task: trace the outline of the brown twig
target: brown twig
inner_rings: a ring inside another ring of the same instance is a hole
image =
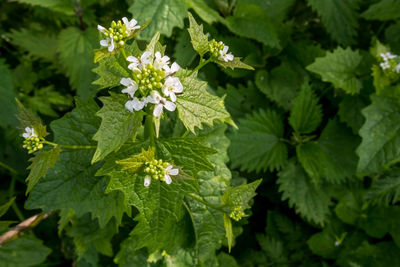
[[[35,215],[23,221],[17,225],[7,232],[0,236],[0,247],[4,244],[17,238],[21,236],[25,233],[33,228],[43,220],[45,219],[54,213],[54,211],[47,213],[43,212]]]

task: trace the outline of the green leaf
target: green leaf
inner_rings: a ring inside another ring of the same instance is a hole
[[[297,96],[301,86],[303,82],[303,78],[299,72],[288,62],[283,62],[281,65],[273,69],[269,73],[265,70],[261,70],[256,73],[255,81],[256,85],[261,92],[265,94],[268,98],[275,102],[286,110],[290,110],[292,106],[292,102]],[[292,77],[289,79],[286,77]]]
[[[42,124],[40,117],[36,116],[33,112],[23,106],[21,102],[18,100],[16,100],[18,107],[18,113],[17,117],[20,122],[20,127],[23,131],[26,127],[33,127],[37,133],[39,137],[44,137],[48,135],[48,133],[46,129],[46,126]]]
[[[367,120],[360,130],[360,136],[362,137],[362,141],[356,151],[360,158],[357,169],[359,173],[364,175],[378,172],[382,170],[386,167],[398,161],[400,156],[400,147],[399,143],[400,139],[400,108],[398,102],[394,99],[382,96],[372,96],[372,104],[365,108],[362,113]]]
[[[14,202],[16,197],[12,197],[9,201],[4,204],[0,205],[0,217],[4,215],[8,210]]]
[[[358,51],[352,51],[351,48],[343,49],[339,47],[332,52],[328,52],[325,57],[317,58],[313,64],[307,66],[307,70],[321,75],[323,81],[332,83],[336,88],[342,89],[348,94],[358,94],[362,86],[361,81],[357,78],[356,73],[357,69],[362,61],[362,57]]]
[[[14,126],[18,125],[16,120],[15,115],[17,113],[17,109],[15,103],[15,99],[17,95],[14,89],[11,73],[8,67],[3,59],[0,59],[0,75],[1,79],[0,88],[0,115],[2,119],[0,121],[0,127]]]
[[[111,94],[111,97],[100,97],[99,99],[103,102],[103,106],[97,114],[98,116],[102,118],[102,122],[94,137],[92,138],[98,142],[97,148],[91,162],[94,163],[101,160],[111,152],[116,151],[129,139],[136,136],[137,130],[142,124],[143,112],[129,112],[125,107],[125,103],[128,99],[125,95],[115,94]]]
[[[114,216],[119,223],[121,220],[123,213],[128,212],[127,208],[124,203],[124,197],[122,193],[114,192],[107,194],[105,193],[106,181],[106,177],[99,177],[94,175],[99,168],[100,164],[91,165],[91,161],[94,151],[86,149],[64,149],[60,154],[60,159],[55,165],[53,169],[50,169],[45,177],[41,178],[32,191],[25,205],[26,209],[35,209],[40,208],[47,212],[54,210],[68,210],[72,209],[78,217],[90,211],[93,219],[98,218],[100,226],[104,227],[111,218]],[[50,126],[54,133],[54,142],[67,145],[93,145],[92,137],[98,128],[100,123],[99,119],[95,114],[99,109],[94,101],[86,102],[77,98],[76,105],[78,106],[70,113],[66,114],[63,118],[53,121]]]
[[[71,1],[67,0],[14,0],[20,3],[23,3],[28,4],[34,6],[39,6],[41,7],[50,9],[50,10],[63,13],[67,15],[75,15],[75,7]]]
[[[208,6],[206,2],[201,0],[187,0],[186,3],[188,7],[193,9],[200,17],[202,19],[208,24],[211,24],[215,22],[220,22],[224,23],[224,22],[223,18],[219,15],[218,11],[215,10],[209,6]],[[190,19],[190,15],[189,15],[189,21]]]
[[[400,18],[400,2],[395,0],[382,0],[378,2],[373,4],[365,11],[361,14],[361,16],[369,20],[378,20],[382,21],[393,20]]]
[[[44,177],[48,171],[48,170],[53,168],[55,164],[59,159],[59,155],[62,149],[58,147],[55,147],[50,150],[43,150],[36,152],[34,157],[28,160],[32,162],[28,168],[30,171],[29,176],[25,179],[28,183],[26,194],[28,194],[38,182],[40,178]]]
[[[234,240],[234,236],[232,227],[232,223],[230,218],[228,214],[225,213],[224,216],[224,225],[226,232],[226,236],[228,244],[228,249],[229,253],[231,252],[231,248],[233,244]]]
[[[192,64],[197,56],[197,54],[193,48],[193,47],[190,42],[191,42],[191,38],[188,32],[186,31],[181,31],[178,35],[174,49],[173,57],[176,61],[182,68],[186,68]]]
[[[321,105],[317,104],[319,100],[312,90],[309,84],[305,83],[302,88],[298,96],[294,100],[289,119],[290,124],[296,132],[301,133],[310,133],[314,131],[320,125],[322,118],[322,110]]]
[[[229,188],[223,195],[221,199],[222,203],[227,206],[231,208],[238,207],[236,206],[241,206],[244,210],[250,208],[249,201],[251,201],[254,197],[256,195],[255,191],[262,181],[262,179],[260,179],[248,184],[244,184],[234,187]]]
[[[307,173],[314,182],[319,183],[323,177],[324,178],[333,183],[339,183],[355,175],[358,159],[354,151],[359,143],[358,138],[351,133],[348,128],[344,127],[335,120],[331,120],[323,131],[318,141],[314,142],[311,142],[297,146],[296,150],[298,158]]]
[[[79,95],[86,98],[95,94],[94,88],[91,84],[95,77],[94,73],[91,71],[94,67],[93,58],[93,48],[98,45],[97,37],[98,35],[97,31],[93,28],[89,28],[84,31],[74,27],[70,27],[60,31],[58,42],[58,51],[60,54],[60,61],[64,68],[67,76],[69,77],[71,86],[77,90]]]
[[[183,123],[187,129],[194,133],[195,131],[195,126],[202,130],[204,124],[212,126],[215,120],[225,122],[230,124],[234,124],[230,117],[229,113],[225,109],[223,99],[220,98],[209,93],[206,89],[207,83],[197,79],[197,71],[190,74],[185,71],[179,71],[177,74],[184,88],[183,94],[179,95],[176,102],[179,118]]]
[[[156,32],[161,32],[160,33],[169,37],[172,33],[173,27],[183,28],[184,25],[183,20],[186,16],[186,6],[183,0],[167,0],[163,1],[155,0],[139,0],[134,2],[132,6],[130,6],[128,10],[139,23],[140,24],[147,21],[151,20],[151,22],[147,28],[140,32],[139,37],[146,40],[150,40]]]
[[[99,66],[92,70],[99,76],[98,79],[93,82],[94,85],[98,85],[100,87],[97,89],[112,88],[120,85],[121,78],[131,76],[127,70],[126,62],[121,56],[117,57],[112,57],[106,58],[100,61]],[[136,56],[138,55],[133,55]]]
[[[43,245],[43,242],[35,237],[30,233],[10,242],[6,243],[0,247],[0,261],[4,267],[11,267],[32,266],[36,266],[44,262],[47,257],[51,252],[52,250]]]
[[[364,123],[365,119],[362,115],[361,110],[367,106],[367,101],[363,97],[359,96],[345,96],[339,105],[339,109],[338,114],[341,122],[343,122],[352,129],[353,133],[357,134]]]
[[[203,29],[203,25],[198,25],[191,13],[188,13],[189,20],[190,26],[188,30],[191,40],[192,45],[194,49],[200,56],[201,57],[206,53],[210,50],[209,49],[208,34],[204,34]]]
[[[300,166],[297,165],[294,161],[290,161],[278,174],[279,177],[277,181],[279,185],[279,192],[283,192],[282,196],[282,200],[288,199],[290,208],[295,207],[296,213],[298,213],[310,221],[323,226],[327,221],[330,212],[329,210],[330,200],[329,195],[325,192],[324,188],[318,187],[309,181],[309,178]]]
[[[400,199],[400,170],[396,168],[392,170],[387,174],[383,177],[379,178],[372,186],[366,196],[366,199],[370,200],[374,203],[379,204],[386,204],[384,205],[396,204]]]
[[[270,20],[268,16],[266,11],[257,4],[253,3],[238,3],[235,8],[233,16],[226,18],[226,24],[230,31],[238,35],[245,37],[254,39],[268,46],[273,47],[279,47],[280,45],[279,38],[273,23]]]
[[[360,0],[307,0],[308,4],[316,11],[321,18],[324,25],[329,33],[333,39],[341,44],[346,45],[354,44],[354,40],[357,35],[358,23],[358,13],[357,11]]]
[[[254,68],[253,67],[242,62],[241,62],[239,57],[233,57],[235,58],[231,61],[229,61],[227,62],[218,60],[214,61],[216,63],[224,68],[228,68],[233,69],[237,68],[242,69],[254,70]]]
[[[260,110],[259,112],[255,112],[251,115],[247,115],[245,119],[239,119],[239,130],[235,131],[230,137],[232,144],[229,150],[229,152],[232,164],[232,168],[240,167],[241,170],[253,171],[259,172],[268,170],[279,170],[287,160],[287,147],[281,140],[284,133],[284,128],[282,119],[275,111],[271,110],[264,111]]]

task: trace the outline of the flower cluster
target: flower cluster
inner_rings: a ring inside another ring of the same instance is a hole
[[[219,60],[227,62],[232,61],[234,58],[235,57],[231,54],[230,53],[228,54],[229,47],[225,45],[223,45],[225,44],[221,41],[218,42],[214,39],[209,42],[209,50],[210,52],[212,57],[216,58]]]
[[[167,162],[163,162],[161,159],[157,160],[156,161],[155,159],[150,162],[146,162],[144,171],[146,174],[144,181],[144,186],[148,187],[151,183],[151,179],[154,179],[163,181],[167,184],[171,184],[172,180],[171,175],[173,176],[178,175],[179,171],[178,169],[174,169],[172,165]]]
[[[22,135],[23,138],[25,138],[23,148],[26,148],[28,151],[28,153],[32,153],[43,148],[43,143],[42,143],[34,129],[26,126],[25,131]]]
[[[386,53],[381,53],[380,55],[383,61],[383,62],[380,63],[380,67],[385,71],[393,71],[393,69],[396,73],[400,73],[400,63],[398,63],[396,59],[399,57],[389,52]]]
[[[230,218],[234,219],[235,221],[239,221],[241,218],[245,216],[245,215],[244,211],[243,211],[241,206],[237,206],[231,211],[230,215],[229,213]]]
[[[100,25],[97,26],[98,30],[107,38],[100,41],[100,46],[108,47],[108,51],[111,52],[117,47],[121,47],[125,45],[126,41],[136,30],[141,28],[140,27],[135,19],[129,21],[125,16],[122,20],[118,20],[118,22],[112,21],[111,26],[107,29]]]
[[[173,111],[177,108],[174,102],[178,99],[176,95],[183,92],[183,86],[178,77],[174,77],[174,75],[179,69],[179,65],[175,62],[169,67],[170,59],[168,56],[162,56],[160,52],[156,52],[154,56],[148,51],[146,51],[138,58],[131,56],[127,56],[127,61],[130,63],[128,67],[132,72],[132,78],[128,77],[122,78],[120,82],[125,87],[121,93],[125,93],[129,96],[130,100],[126,102],[125,107],[131,112],[141,110],[150,103],[150,104],[154,104],[153,115],[156,117],[160,117],[164,108],[170,111]]]

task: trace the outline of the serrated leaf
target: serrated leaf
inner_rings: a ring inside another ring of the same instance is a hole
[[[182,28],[184,25],[183,20],[186,16],[186,6],[183,0],[167,0],[163,1],[155,0],[139,0],[134,2],[132,6],[130,6],[128,10],[139,23],[140,24],[146,21],[152,20],[147,28],[140,32],[139,37],[149,41],[157,31],[169,37],[172,33],[174,27]]]
[[[318,104],[319,99],[317,97],[314,93],[309,84],[305,83],[307,84],[303,84],[302,88],[298,96],[294,100],[289,119],[290,124],[296,132],[301,133],[310,133],[314,131],[320,124],[322,119],[322,110],[321,105]]]
[[[287,147],[280,139],[283,137],[284,131],[282,118],[274,111],[270,110],[264,111],[260,110],[259,112],[255,112],[251,115],[247,115],[245,119],[239,119],[239,130],[233,133],[230,137],[232,144],[229,150],[229,154],[232,162],[232,168],[240,167],[241,170],[254,171],[259,172],[268,170],[281,169],[287,158]]]
[[[382,21],[393,20],[400,18],[400,2],[395,0],[382,0],[378,2],[373,4],[365,11],[361,14],[361,16],[369,20],[378,20]]]
[[[339,104],[339,109],[338,114],[341,122],[343,122],[352,129],[354,134],[358,134],[359,130],[365,122],[365,118],[362,116],[361,111],[363,109],[367,106],[367,101],[363,97],[359,96],[345,96]]]
[[[36,266],[44,262],[47,257],[51,252],[51,249],[43,245],[43,241],[38,239],[31,234],[28,234],[10,242],[6,243],[0,247],[0,263],[5,267]]]
[[[85,98],[94,95],[94,88],[91,84],[95,77],[94,73],[91,71],[94,67],[93,54],[93,48],[97,46],[97,38],[98,34],[96,30],[92,28],[89,28],[84,31],[74,27],[69,27],[60,32],[58,42],[58,46],[57,50],[60,54],[60,61],[65,69],[67,77],[69,77],[71,86],[76,89],[79,95]]]
[[[186,31],[181,31],[178,35],[176,40],[176,44],[174,48],[173,58],[175,58],[176,62],[183,68],[185,68],[191,65],[197,56],[197,54],[193,48],[193,47],[190,42],[191,41],[189,33]]]
[[[307,66],[307,70],[319,74],[322,78],[323,81],[332,83],[336,87],[344,90],[348,94],[358,94],[362,86],[361,81],[357,78],[356,73],[357,69],[362,61],[362,57],[358,51],[352,51],[351,48],[343,49],[339,47],[332,52],[328,52],[325,57],[317,58],[313,64]]]
[[[190,26],[188,30],[191,40],[192,45],[194,49],[200,56],[201,57],[206,53],[210,50],[209,49],[208,34],[204,34],[203,29],[203,25],[198,25],[191,13],[188,13],[189,20]]]
[[[212,126],[215,120],[226,122],[230,124],[234,124],[224,106],[223,99],[220,98],[209,93],[206,89],[207,83],[197,79],[197,72],[180,71],[177,74],[184,88],[183,93],[177,97],[176,104],[179,118],[183,123],[187,129],[194,133],[195,131],[195,126],[202,130],[204,124]]]
[[[253,199],[256,194],[255,191],[262,181],[263,180],[259,179],[249,184],[244,184],[234,187],[229,188],[227,191],[225,191],[221,199],[222,203],[227,206],[231,208],[238,207],[236,206],[241,206],[243,210],[250,208],[249,201]]]
[[[396,168],[392,170],[387,174],[383,177],[379,178],[372,186],[367,193],[366,198],[374,203],[379,204],[386,204],[384,205],[396,204],[400,199],[400,170]]]
[[[142,147],[142,150],[140,154],[136,154],[131,156],[131,157],[125,159],[117,160],[116,163],[122,166],[122,170],[127,170],[133,174],[138,172],[141,167],[143,167],[146,162],[150,162],[155,159],[153,149],[145,150]]]
[[[47,130],[45,125],[43,125],[41,119],[31,111],[23,106],[21,102],[18,100],[16,100],[18,108],[18,113],[17,117],[20,122],[20,128],[24,130],[27,127],[34,128],[39,137],[46,137],[48,134]]]
[[[307,0],[308,4],[318,13],[321,18],[323,23],[327,30],[334,40],[344,45],[349,45],[354,43],[354,39],[357,35],[358,23],[358,13],[357,11],[360,0]]]
[[[271,22],[265,10],[257,4],[253,3],[240,3],[235,6],[234,14],[226,19],[226,24],[229,29],[234,33],[241,36],[254,39],[268,46],[273,47],[279,47],[280,44],[277,32],[274,26]]]
[[[99,168],[100,164],[91,165],[94,149],[69,149],[65,148],[60,154],[60,159],[55,165],[53,169],[50,169],[45,177],[41,178],[32,191],[25,205],[26,209],[35,209],[40,208],[47,212],[54,210],[74,210],[77,217],[79,217],[90,211],[92,218],[98,218],[101,227],[105,226],[112,217],[116,218],[117,222],[121,221],[123,213],[128,212],[127,208],[124,204],[124,197],[122,193],[114,192],[107,194],[105,193],[106,181],[106,177],[99,177],[94,175]],[[92,137],[98,128],[100,123],[99,119],[95,114],[99,109],[94,101],[86,102],[77,98],[77,107],[70,113],[66,114],[63,118],[53,121],[50,126],[54,133],[54,142],[58,144],[84,146],[93,145]]]
[[[232,69],[232,70],[236,68],[243,69],[254,70],[254,68],[253,67],[242,62],[241,62],[239,57],[233,57],[235,58],[231,61],[225,62],[226,61],[216,60],[215,63],[216,63],[224,68],[228,68]]]
[[[16,197],[12,197],[10,200],[5,203],[1,205],[0,206],[0,217],[4,215],[8,210],[14,202]]]
[[[394,99],[382,96],[372,96],[372,104],[363,109],[362,113],[366,119],[365,123],[360,130],[360,136],[362,137],[362,141],[356,151],[360,158],[357,169],[359,173],[364,175],[378,172],[390,165],[398,161],[400,157],[400,108],[398,102]]]
[[[55,164],[59,159],[59,155],[61,151],[61,147],[55,147],[50,150],[42,150],[35,153],[35,157],[34,157],[29,160],[33,163],[27,168],[30,170],[29,176],[26,179],[27,183],[28,183],[27,187],[26,194],[28,194],[38,182],[40,178],[44,177],[49,169],[53,168]]]
[[[226,232],[226,236],[228,244],[228,249],[229,253],[231,252],[231,248],[233,244],[234,240],[234,236],[232,227],[232,223],[230,218],[228,214],[225,213],[224,216],[224,225]]]
[[[200,17],[203,20],[208,24],[211,24],[215,22],[219,22],[223,23],[224,22],[223,18],[219,15],[218,11],[215,10],[208,5],[205,1],[199,0],[187,0],[186,3],[188,7],[193,9]],[[189,15],[189,21],[190,19],[190,15]]]
[[[103,106],[97,114],[102,120],[101,124],[93,139],[98,142],[96,150],[91,163],[94,163],[101,160],[111,152],[116,151],[129,139],[136,136],[138,128],[142,125],[143,113],[141,112],[129,112],[125,107],[125,102],[129,100],[127,99],[125,95],[113,94],[109,97],[102,97],[98,98],[103,102]]]
[[[296,213],[298,213],[307,219],[323,226],[327,221],[329,213],[330,198],[323,188],[318,188],[311,182],[302,168],[293,161],[290,161],[278,174],[279,177],[277,181],[279,185],[279,192],[282,192],[282,200],[288,200],[291,208],[295,207]]]
[[[12,126],[16,126],[17,122],[15,116],[17,109],[15,103],[15,99],[17,95],[15,91],[12,78],[11,73],[8,67],[3,59],[0,59],[0,75],[1,79],[0,88],[0,115],[2,119],[0,121],[0,127]]]
[[[331,120],[323,131],[317,142],[310,142],[296,147],[297,156],[303,167],[312,180],[316,183],[319,183],[324,178],[333,183],[339,183],[356,174],[356,167],[358,159],[354,151],[359,142],[357,137],[352,134],[349,130],[335,120]]]
[[[20,3],[24,3],[27,4],[34,6],[39,6],[45,8],[47,8],[54,11],[63,13],[67,15],[75,15],[75,7],[71,1],[67,0],[14,0]]]

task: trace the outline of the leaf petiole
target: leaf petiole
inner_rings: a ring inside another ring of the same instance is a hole
[[[207,206],[216,210],[218,210],[224,213],[225,213],[229,214],[231,211],[230,209],[222,205],[216,205],[207,201],[200,197],[196,195],[190,193],[188,194],[184,194],[187,196]]]
[[[43,143],[50,145],[54,147],[58,147],[68,149],[77,149],[75,150],[82,149],[95,149],[96,147],[97,146],[85,145],[62,145],[51,142],[44,139],[42,139]]]

